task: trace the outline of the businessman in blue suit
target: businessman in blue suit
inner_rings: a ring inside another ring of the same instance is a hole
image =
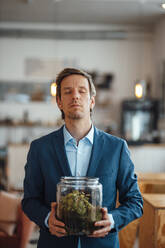
[[[59,130],[33,141],[31,144],[25,167],[24,192],[24,197],[22,201],[22,207],[26,215],[40,227],[40,235],[38,243],[38,248],[53,248],[57,247],[82,248],[119,248],[118,232],[130,222],[142,215],[142,209],[143,201],[137,185],[137,177],[134,171],[134,166],[130,158],[129,152],[125,141],[99,130],[92,124],[91,117],[91,113],[94,107],[96,91],[90,75],[83,71],[72,68],[66,68],[58,75],[56,80],[57,86],[57,103],[65,123]],[[66,236],[65,224],[56,219],[56,188],[57,184],[60,180],[61,176],[79,176],[98,177],[103,186],[103,197],[102,220],[95,223],[95,226],[101,227],[89,236]],[[119,198],[120,206],[116,208],[117,189],[119,192]]]

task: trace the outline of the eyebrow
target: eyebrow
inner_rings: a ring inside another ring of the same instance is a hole
[[[64,90],[71,89],[74,87],[68,86],[63,88]],[[79,88],[84,89],[88,89],[84,86],[80,86]]]
[[[66,89],[71,89],[73,87],[64,87],[63,89],[65,90]]]

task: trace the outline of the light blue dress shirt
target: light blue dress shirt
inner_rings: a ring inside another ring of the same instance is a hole
[[[64,143],[67,157],[69,165],[71,170],[72,176],[86,176],[90,159],[91,155],[92,148],[93,144],[94,134],[94,129],[93,124],[87,135],[78,142],[73,138],[64,125],[63,131],[64,137]],[[114,221],[111,213],[109,216],[111,224],[111,228],[114,228]],[[48,220],[50,213],[49,213],[45,220],[45,223],[48,228]],[[80,240],[79,238],[78,247],[79,248],[81,248]]]
[[[93,142],[94,130],[93,126],[87,135],[79,141],[78,146],[76,141],[67,130],[65,126],[64,126],[63,130],[64,136],[64,141],[66,153],[71,171],[73,177],[74,176],[86,176],[92,149]]]

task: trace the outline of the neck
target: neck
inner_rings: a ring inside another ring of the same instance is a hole
[[[92,123],[90,118],[89,120],[83,121],[85,120],[65,120],[65,124],[67,129],[70,133],[72,136],[73,137],[75,138],[78,143],[79,141],[79,140],[86,136],[89,131],[90,131]]]

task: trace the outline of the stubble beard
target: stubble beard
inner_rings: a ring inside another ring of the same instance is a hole
[[[82,114],[80,113],[74,113],[76,112],[72,113],[70,112],[68,115],[68,119],[73,120],[79,120],[83,118]]]
[[[79,120],[84,118],[84,113],[83,112],[79,112],[75,113],[76,112],[69,112],[67,117],[69,118],[67,119],[74,120]],[[91,119],[91,115],[92,109],[90,109],[90,117]]]

